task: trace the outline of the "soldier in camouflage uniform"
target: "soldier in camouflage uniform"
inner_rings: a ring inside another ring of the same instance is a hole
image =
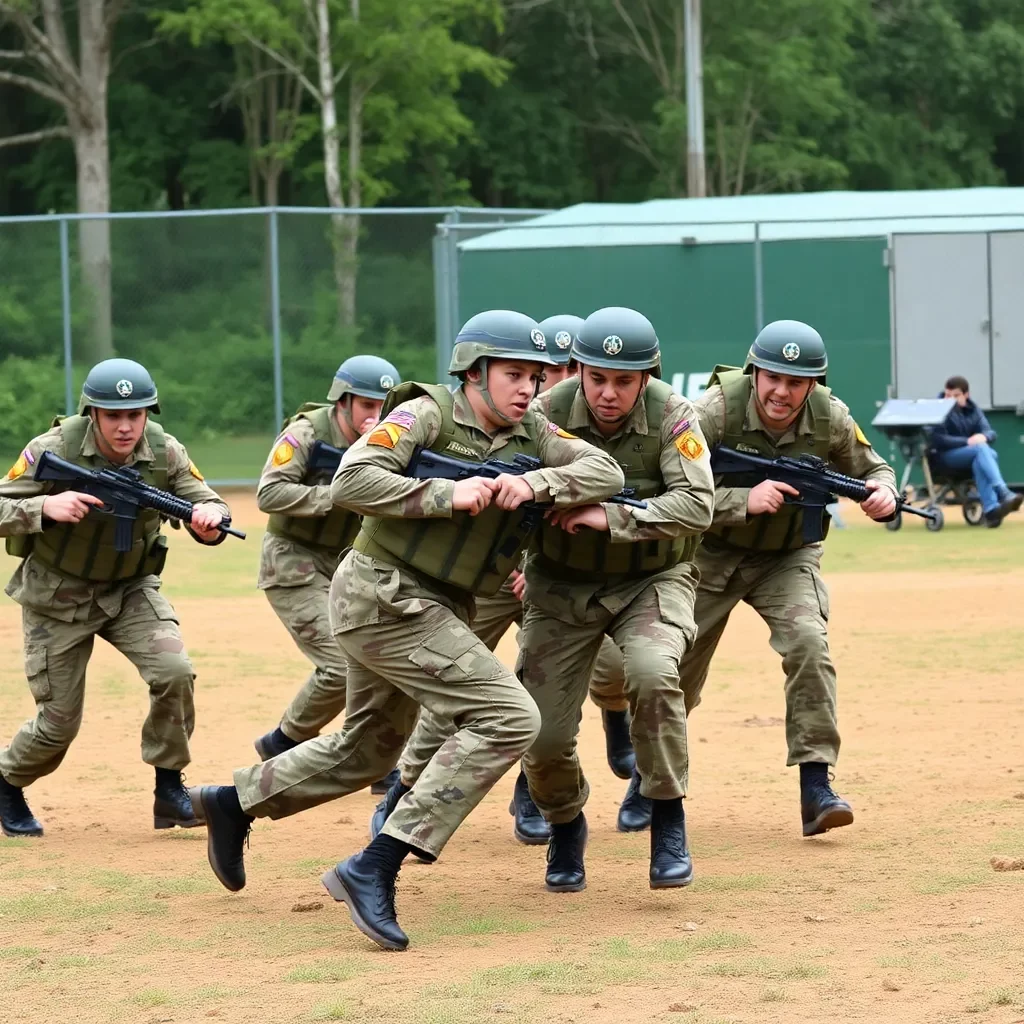
[[[787,765],[800,765],[803,835],[812,836],[853,822],[853,809],[830,788],[828,766],[836,764],[840,743],[836,719],[836,677],[828,646],[829,597],[820,573],[821,543],[804,544],[801,508],[783,501],[798,492],[786,483],[769,480],[754,485],[740,476],[717,474],[714,522],[705,536],[697,561],[701,575],[696,604],[697,641],[682,663],[681,680],[689,712],[699,703],[709,666],[732,610],[742,600],[754,608],[770,627],[772,648],[781,656],[785,676]],[[828,357],[819,333],[799,321],[777,321],[766,326],[755,339],[744,368],[718,366],[696,407],[707,442],[770,457],[812,454],[827,460],[845,474],[863,479],[872,492],[861,506],[870,518],[883,522],[895,513],[896,485],[894,473],[872,447],[844,405],[824,385]]]
[[[235,772],[234,785],[193,789],[192,800],[204,810],[209,832],[208,856],[216,876],[232,891],[245,886],[243,847],[254,816],[279,818],[357,791],[395,766],[420,707],[459,724],[367,848],[342,862],[322,877],[330,894],[347,904],[355,925],[383,948],[404,949],[409,942],[395,915],[395,883],[403,858],[414,849],[422,858],[436,858],[458,826],[531,743],[539,727],[536,705],[518,681],[470,629],[474,595],[494,595],[515,567],[529,532],[522,501],[552,503],[557,510],[606,499],[620,490],[624,477],[613,459],[561,429],[530,407],[542,368],[551,362],[543,332],[531,318],[509,311],[489,311],[467,321],[455,342],[450,371],[464,380],[454,393],[442,385],[407,383],[391,390],[379,425],[352,446],[331,486],[333,501],[362,516],[361,531],[333,577],[330,622],[348,660],[347,712],[342,732],[314,738],[266,762]],[[545,468],[519,475],[449,481],[404,476],[417,448],[510,460],[518,453],[539,457]]]
[[[180,772],[190,762],[189,739],[194,729],[193,667],[185,651],[174,610],[158,589],[167,548],[158,512],[143,510],[133,524],[132,549],[123,555],[115,550],[113,517],[95,510],[104,503],[94,496],[36,481],[31,470],[46,451],[89,469],[134,466],[146,482],[195,504],[189,533],[204,545],[219,544],[226,536],[215,528],[230,512],[191,461],[183,445],[148,416],[159,410],[156,386],[144,367],[128,359],[109,359],[93,367],[86,378],[77,416],[59,417],[48,432],[32,439],[0,484],[0,536],[6,537],[7,552],[22,558],[5,592],[22,606],[26,675],[38,712],[0,753],[0,823],[6,836],[40,836],[44,831],[24,800],[23,788],[57,769],[81,727],[86,671],[96,635],[106,639],[134,664],[149,688],[150,710],[142,729],[142,759],[155,768],[154,828],[199,826]]]
[[[590,697],[601,709],[606,738],[606,755],[610,768],[619,778],[630,779],[636,762],[629,733],[628,702],[624,692],[624,677],[621,652],[607,636],[602,644],[590,683]],[[370,835],[375,837],[403,795],[409,791],[435,753],[456,730],[455,722],[438,720],[427,712],[421,712],[417,725],[400,758],[395,779],[371,816]],[[513,625],[522,624],[522,596],[526,578],[517,568],[495,596],[477,598],[472,629],[492,652]],[[571,358],[572,338],[584,322],[583,318],[561,313],[541,321],[539,326],[546,336],[553,365],[545,367],[540,393],[577,373],[576,361]],[[514,822],[513,835],[526,845],[545,845],[550,837],[550,828],[530,797],[525,772],[521,769],[517,777],[509,810]],[[637,794],[640,812],[646,811],[649,824],[649,801]],[[629,804],[620,809],[620,819],[628,820],[635,809]]]
[[[688,886],[694,874],[686,840],[682,800],[687,775],[686,710],[679,682],[679,663],[695,636],[693,609],[698,574],[692,562],[701,534],[712,518],[713,482],[705,443],[692,405],[658,377],[659,341],[650,320],[634,310],[611,306],[591,314],[574,338],[572,352],[581,367],[579,377],[561,383],[537,399],[534,407],[562,429],[576,433],[613,456],[646,508],[607,504],[556,512],[545,523],[527,557],[523,623],[517,673],[539,707],[542,723],[539,736],[524,758],[531,796],[552,827],[545,881],[550,891],[579,891],[585,887],[584,853],[588,829],[583,811],[590,790],[578,761],[576,739],[589,675],[604,636],[609,635],[623,653],[626,689],[632,714],[631,729],[641,793],[652,801],[650,887],[661,888]]]
[[[387,392],[401,381],[397,369],[388,361],[373,355],[356,355],[341,363],[324,403],[305,403],[285,422],[265,464],[256,493],[260,510],[270,515],[263,543],[258,585],[304,655],[315,665],[313,671],[284,713],[277,728],[254,741],[258,755],[265,761],[319,734],[344,708],[346,684],[345,657],[331,631],[328,611],[330,582],[341,556],[359,533],[359,516],[331,502],[330,486],[333,470],[310,467],[310,454],[318,441],[344,451],[376,424]]]

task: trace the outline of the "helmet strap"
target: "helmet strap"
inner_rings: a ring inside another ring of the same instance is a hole
[[[643,397],[650,380],[651,374],[650,370],[645,370],[643,380],[636,399],[630,409],[625,413],[621,419],[615,422],[623,423],[630,417]],[[590,405],[584,387],[582,370],[586,364],[581,364],[579,375],[580,385],[580,393],[588,410],[597,422],[601,422],[596,413]]]
[[[488,361],[487,357],[481,357],[474,365],[479,367],[480,373],[480,383],[470,381],[467,374],[465,382],[473,387],[479,392],[485,403],[494,415],[498,422],[506,426],[513,426],[513,420],[496,408],[488,389]]]

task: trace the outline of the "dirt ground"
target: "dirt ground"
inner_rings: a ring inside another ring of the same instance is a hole
[[[647,886],[648,835],[617,834],[614,814],[626,786],[606,768],[598,711],[586,707],[580,745],[591,784],[588,888],[582,894],[549,894],[543,889],[544,849],[516,844],[507,808],[514,776],[506,776],[431,867],[410,860],[399,881],[398,912],[413,944],[405,954],[385,954],[366,940],[319,886],[320,872],[364,844],[374,799],[367,791],[281,822],[257,821],[247,857],[249,884],[239,895],[222,890],[206,866],[204,830],[152,830],[150,769],[138,759],[146,691],[127,662],[100,641],[91,664],[83,731],[60,770],[30,788],[30,800],[47,831],[40,841],[0,839],[0,1020],[41,1022],[384,1021],[406,1024],[697,1022],[1024,1022],[1024,871],[996,872],[992,857],[1024,858],[1024,702],[1020,621],[1024,522],[995,531],[967,529],[952,509],[942,534],[927,534],[916,522],[891,535],[846,509],[849,529],[832,531],[826,559],[844,741],[835,786],[855,806],[855,825],[809,841],[800,837],[797,774],[785,766],[781,672],[762,623],[743,606],[728,628],[701,706],[691,718],[692,792],[685,805],[698,880],[688,889],[653,893]],[[255,761],[251,740],[272,725],[308,669],[254,584],[262,521],[250,496],[230,495],[238,524],[252,529],[248,540],[205,551],[175,533],[166,585],[197,669],[197,722],[188,782],[228,782],[232,768]],[[19,610],[0,597],[0,743],[33,711],[22,671]],[[510,634],[500,652],[510,660],[515,642]]]

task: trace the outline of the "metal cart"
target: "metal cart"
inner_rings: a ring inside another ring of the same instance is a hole
[[[899,489],[906,501],[936,512],[934,520],[926,521],[926,529],[940,531],[945,523],[940,505],[960,505],[964,518],[969,525],[976,526],[983,522],[983,511],[981,502],[971,477],[938,477],[934,475],[928,461],[929,429],[943,424],[956,403],[955,399],[934,398],[930,399],[889,399],[882,406],[871,424],[886,435],[898,448],[905,464]],[[909,482],[915,466],[920,466],[925,483],[924,488],[915,488]],[[902,516],[898,515],[885,526],[890,530],[899,530],[902,524]]]

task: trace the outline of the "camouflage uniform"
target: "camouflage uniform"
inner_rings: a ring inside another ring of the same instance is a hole
[[[747,516],[749,488],[720,486],[716,489],[713,527],[705,536],[697,560],[700,576],[695,613],[699,637],[680,668],[688,712],[699,704],[709,666],[732,610],[742,600],[752,606],[770,627],[772,647],[782,658],[785,683],[788,766],[812,761],[835,765],[840,745],[836,714],[836,677],[828,645],[829,598],[820,573],[821,543],[802,545],[799,529],[790,530],[790,550],[759,550],[736,546],[736,530],[747,528],[755,521],[800,514],[787,506],[774,516]],[[846,405],[819,386],[817,399],[824,398],[821,417],[815,418],[814,401],[808,401],[797,420],[777,439],[766,431],[760,419],[752,387],[748,384],[749,396],[741,424],[726,424],[726,396],[722,386],[713,383],[696,403],[701,425],[709,445],[723,444],[727,433],[746,433],[763,454],[796,454],[807,451],[826,457],[841,473],[867,480],[877,480],[896,490],[894,473],[861,433]],[[814,449],[816,435],[820,435],[819,450]]]
[[[522,754],[538,730],[536,705],[516,679],[471,631],[473,587],[454,581],[485,577],[478,592],[495,593],[516,563],[477,573],[493,538],[507,517],[493,505],[475,518],[452,510],[453,483],[441,480],[415,480],[401,476],[418,444],[428,448],[439,442],[444,421],[439,401],[449,401],[462,450],[468,446],[476,457],[507,457],[516,450],[536,453],[546,468],[525,474],[539,502],[553,502],[557,508],[598,501],[621,489],[622,473],[610,458],[576,439],[560,433],[542,415],[531,411],[521,424],[488,435],[478,423],[464,391],[445,400],[446,389],[417,385],[425,393],[390,410],[376,429],[352,445],[331,486],[332,499],[364,517],[355,549],[348,552],[331,582],[331,623],[349,661],[347,712],[342,732],[320,736],[262,764],[234,773],[239,802],[247,814],[275,819],[359,790],[394,767],[422,705],[441,720],[455,719],[460,729],[435,754],[414,788],[399,803],[383,831],[436,857],[455,830],[491,787]],[[414,567],[384,545],[412,544],[414,562],[434,559],[438,569],[448,573],[448,582]],[[443,544],[432,533],[447,520],[451,531]],[[466,559],[456,558],[454,536],[464,541]],[[439,568],[451,552],[450,567]]]
[[[38,712],[0,753],[0,774],[13,786],[24,787],[57,769],[80,728],[84,702],[86,669],[96,635],[106,640],[134,664],[149,688],[150,710],[142,729],[142,760],[155,767],[180,770],[190,762],[189,741],[194,726],[193,667],[185,651],[174,610],[159,591],[164,547],[159,542],[145,559],[137,576],[97,581],[85,566],[78,576],[62,563],[60,572],[43,561],[38,550],[28,554],[18,566],[5,592],[22,606],[26,675]],[[35,481],[30,471],[45,450],[93,469],[111,466],[98,451],[91,422],[82,423],[83,417],[70,417],[29,443],[18,462],[0,483],[0,536],[38,538],[43,530],[42,505],[53,486]],[[125,464],[147,472],[155,462],[153,439],[159,437],[166,449],[166,489],[191,503],[211,503],[228,517],[228,508],[202,478],[182,444],[150,421],[140,442]],[[105,517],[92,513],[68,532],[87,537]],[[75,450],[66,450],[65,432],[73,430],[83,438]],[[64,528],[65,524],[46,525],[47,533]]]
[[[472,629],[490,651],[494,651],[511,626],[522,624],[523,604],[513,591],[510,579],[494,597],[477,599]],[[434,754],[457,729],[453,722],[440,720],[425,710],[420,715],[415,728],[401,756],[398,765],[402,782],[410,786],[417,779]],[[624,690],[624,678],[622,654],[609,637],[604,637],[589,684],[590,697],[599,708],[612,711],[625,711],[629,705]]]
[[[346,659],[331,630],[328,609],[330,583],[341,556],[358,531],[358,517],[333,505],[330,490],[330,475],[308,473],[309,452],[317,438],[317,431],[309,416],[296,415],[277,439],[263,469],[257,491],[258,508],[272,517],[263,541],[258,585],[304,655],[315,667],[282,716],[281,728],[291,740],[303,741],[317,735],[345,707]],[[331,446],[343,449],[348,446],[331,406],[326,406],[320,418],[326,422]],[[326,528],[328,543],[314,543],[312,532],[308,538],[295,536],[289,524],[299,521]]]
[[[698,536],[711,520],[713,485],[706,448],[691,404],[658,379],[650,380],[639,402],[614,435],[606,438],[595,428],[577,380],[570,378],[536,399],[534,406],[567,430],[616,455],[620,463],[649,447],[645,471],[650,475],[646,509],[604,504],[611,532],[584,531],[574,537],[555,526],[545,525],[527,560],[525,610],[517,672],[541,711],[541,732],[524,759],[531,795],[547,820],[557,825],[575,820],[590,794],[576,752],[576,738],[590,673],[606,633],[622,652],[633,742],[644,795],[660,801],[679,797],[686,791],[686,713],[678,680],[678,664],[696,634],[692,612],[697,576],[692,559]],[[605,566],[622,562],[623,571],[609,571]],[[553,410],[561,406],[569,408],[565,417]]]

